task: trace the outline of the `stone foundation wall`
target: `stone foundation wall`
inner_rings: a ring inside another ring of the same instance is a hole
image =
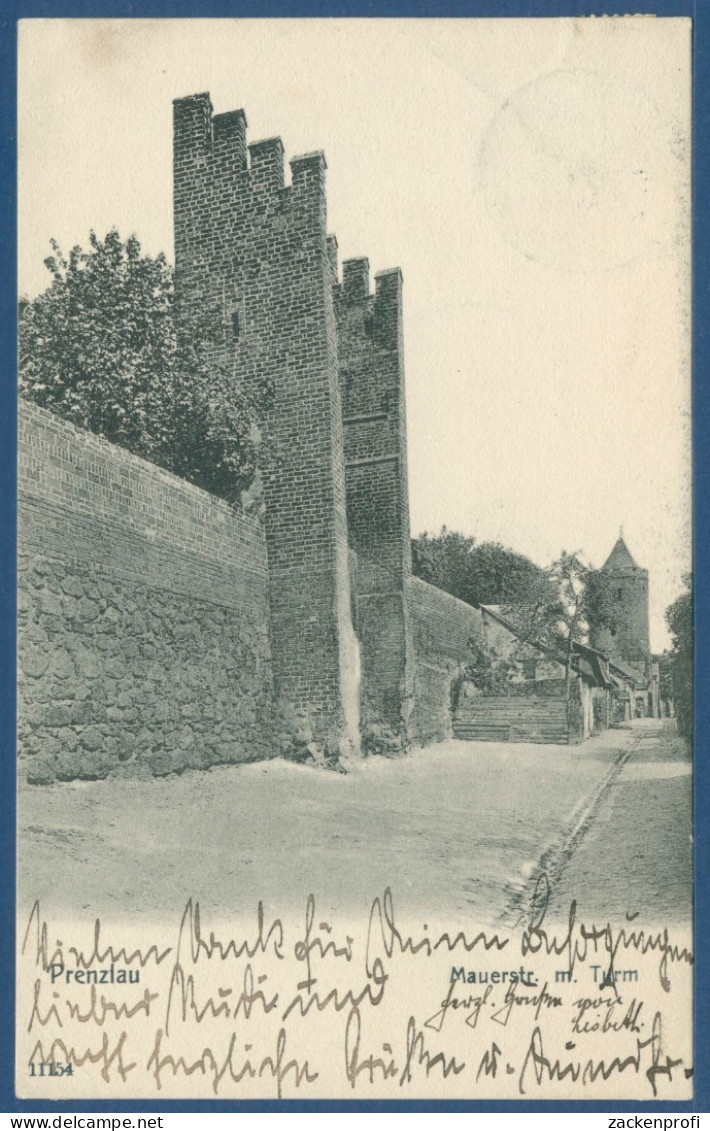
[[[118,775],[158,775],[221,763],[247,761],[278,753],[268,742],[272,696],[265,539],[259,523],[234,513],[227,504],[27,402],[19,403],[18,524],[18,734],[21,768],[33,782]]]

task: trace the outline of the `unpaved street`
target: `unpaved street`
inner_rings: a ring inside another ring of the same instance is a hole
[[[22,906],[40,898],[43,910],[91,917],[144,919],[179,913],[190,895],[199,899],[205,910],[218,915],[252,910],[262,898],[268,911],[303,905],[311,890],[323,911],[365,914],[373,898],[389,885],[399,906],[433,915],[474,915],[484,921],[498,920],[516,895],[525,890],[543,854],[562,845],[584,817],[587,800],[602,791],[602,801],[556,886],[554,898],[561,908],[571,893],[586,908],[626,907],[630,898],[660,912],[688,913],[690,894],[690,766],[682,743],[669,731],[639,723],[634,729],[610,731],[578,747],[449,742],[415,751],[400,759],[370,758],[343,775],[277,760],[148,780],[115,780],[21,788],[19,800],[19,892]],[[634,754],[604,800],[603,785],[630,748]]]

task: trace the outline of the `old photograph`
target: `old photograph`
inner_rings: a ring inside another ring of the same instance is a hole
[[[18,472],[17,1096],[60,1099],[578,1099],[687,1100],[693,1095],[693,959],[691,429],[691,22],[684,18],[20,21],[18,68],[19,373]]]

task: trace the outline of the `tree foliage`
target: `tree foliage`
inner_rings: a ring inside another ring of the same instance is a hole
[[[191,320],[190,332],[181,334],[176,319],[173,271],[162,254],[154,258],[143,255],[135,235],[123,242],[115,228],[101,240],[91,231],[89,251],[74,246],[67,259],[53,240],[53,254],[44,261],[51,275],[50,287],[34,300],[21,299],[19,314],[19,365],[21,394],[81,427],[90,430],[236,504],[256,476],[262,441],[260,424],[272,394],[267,382],[241,382],[234,354],[224,353],[218,312],[205,308],[199,321]]]
[[[589,613],[587,600],[589,592],[589,582],[591,571],[584,561],[580,552],[570,552],[563,550],[560,555],[549,567],[548,575],[557,593],[556,610],[560,632],[566,641],[583,639],[587,634],[589,627]]]
[[[604,574],[591,568],[579,552],[564,551],[544,570],[524,556],[497,543],[476,543],[475,539],[443,527],[439,535],[424,534],[413,541],[413,568],[416,575],[473,605],[486,604],[499,606],[502,614],[514,627],[524,642],[544,649],[565,663],[567,688],[570,684],[574,640],[585,641],[592,624],[613,626],[615,611],[610,586]],[[478,656],[468,678],[476,685],[490,692],[496,679],[508,676],[487,656]]]
[[[528,639],[535,639],[552,651],[565,656],[566,678],[569,687],[574,641],[587,642],[592,625],[614,627],[616,613],[609,581],[603,573],[595,570],[585,561],[581,551],[562,551],[544,572],[546,584],[538,588],[538,600],[527,607],[517,611]]]
[[[484,648],[478,641],[472,640],[469,644],[470,659],[464,670],[462,678],[486,695],[504,695],[508,693],[510,681],[517,668],[517,662],[518,656],[515,651],[511,654],[506,656],[498,656],[492,650]]]
[[[602,628],[617,629],[618,606],[614,597],[614,582],[605,571],[587,568],[584,583],[585,587],[584,610],[586,624],[588,629],[595,627]]]
[[[476,543],[475,539],[447,529],[445,525],[437,536],[425,533],[412,541],[413,572],[424,580],[472,605],[516,603],[527,601],[544,579],[544,572],[529,559],[497,543]]]
[[[687,589],[666,610],[665,617],[671,633],[672,643],[670,654],[670,667],[674,701],[679,731],[688,738],[692,738],[693,722],[693,602],[692,577],[688,574],[684,579]]]

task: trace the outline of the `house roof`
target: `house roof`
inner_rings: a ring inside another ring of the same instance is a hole
[[[572,662],[574,670],[585,679],[599,686],[611,686],[608,667],[608,658],[601,652],[577,640],[572,640]],[[531,638],[527,637],[510,621],[499,612],[499,606],[481,605],[481,609],[496,620],[514,636],[535,648],[549,658],[563,665],[566,663],[566,658],[562,650],[550,648]]]
[[[598,686],[609,687],[613,686],[609,668],[610,664],[607,656],[595,649],[577,640],[573,640],[572,644],[573,658],[573,664],[582,676],[586,676]]]
[[[609,658],[609,666],[612,673],[621,677],[625,682],[630,683],[637,689],[642,689],[648,685],[648,678],[644,673],[615,658]]]

